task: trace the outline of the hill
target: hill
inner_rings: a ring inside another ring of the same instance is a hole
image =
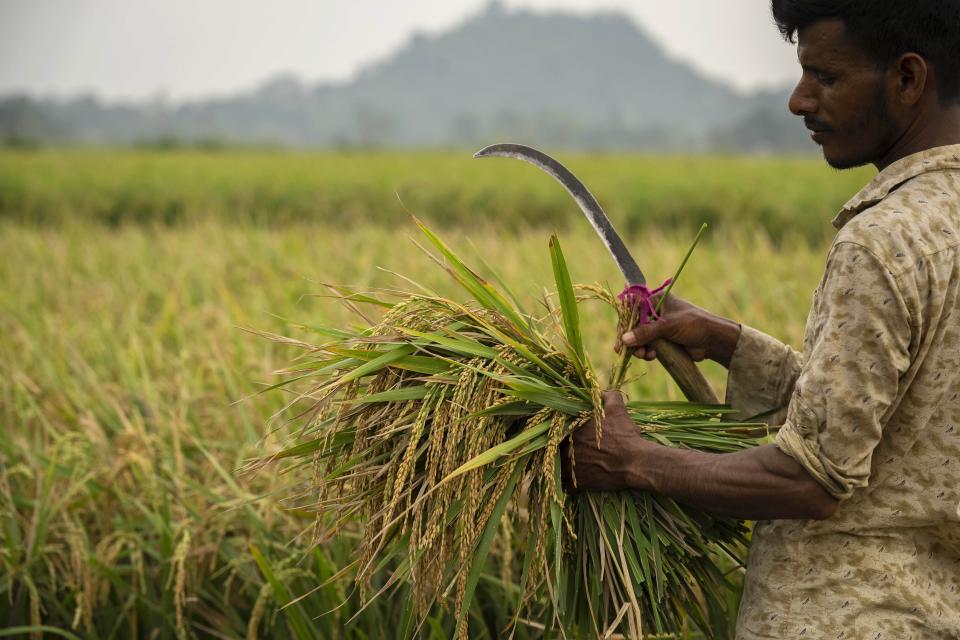
[[[443,34],[414,36],[391,56],[365,67],[350,82],[309,86],[294,76],[280,75],[243,94],[180,104],[104,104],[91,95],[58,102],[11,95],[0,102],[0,136],[13,141],[60,141],[124,144],[147,141],[221,141],[244,144],[276,144],[295,147],[370,147],[475,146],[495,140],[510,139],[553,148],[702,150],[718,148],[768,150],[810,147],[801,127],[785,112],[785,93],[744,95],[667,56],[660,46],[625,15],[610,12],[589,16],[506,10],[495,3]]]

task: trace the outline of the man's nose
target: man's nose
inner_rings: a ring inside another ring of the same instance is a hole
[[[789,109],[794,115],[801,116],[816,113],[818,106],[817,100],[813,94],[809,89],[808,84],[801,80],[794,89],[789,99],[788,105]]]

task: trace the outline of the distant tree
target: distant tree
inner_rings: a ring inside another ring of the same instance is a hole
[[[62,140],[68,136],[68,129],[46,112],[42,105],[25,96],[13,96],[5,99],[0,99],[0,138],[4,146],[22,148],[35,147],[47,142]]]

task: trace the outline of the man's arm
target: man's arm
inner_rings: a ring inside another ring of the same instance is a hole
[[[834,513],[839,503],[799,464],[771,444],[736,453],[717,454],[667,447],[643,439],[629,417],[619,392],[607,392],[604,397],[605,412],[600,449],[596,446],[595,431],[587,427],[573,435],[575,465],[574,472],[577,488],[598,491],[632,490],[657,492],[714,514],[745,519],[826,519]]]
[[[740,452],[727,454],[714,454],[678,449],[642,442],[644,459],[648,463],[646,467],[638,466],[642,488],[664,494],[714,514],[752,520],[787,519],[804,519],[819,520],[829,518],[836,511],[839,501],[830,495],[801,465],[771,444]]]
[[[844,500],[869,482],[872,458],[900,392],[900,380],[911,364],[914,320],[909,309],[920,307],[916,300],[908,304],[891,272],[866,248],[854,242],[837,242],[831,250],[821,287],[808,324],[809,354],[798,377],[794,381],[784,423],[777,433],[774,451],[766,447],[738,454],[712,454],[673,450],[646,442],[631,423],[618,393],[611,399],[600,448],[596,447],[595,434],[584,428],[573,434],[578,487],[587,490],[641,489],[658,491],[718,513],[732,513],[749,518],[811,518],[828,516],[832,511],[830,500]]]

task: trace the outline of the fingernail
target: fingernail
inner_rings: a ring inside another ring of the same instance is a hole
[[[628,332],[622,335],[621,340],[627,345],[631,346],[635,344],[635,337],[633,332]]]

